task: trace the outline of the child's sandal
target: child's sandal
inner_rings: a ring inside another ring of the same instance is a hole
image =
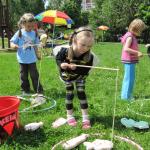
[[[77,124],[77,120],[76,122],[75,118],[70,118],[72,119],[67,120],[68,125],[71,126],[75,127]]]
[[[87,121],[82,122],[82,129],[87,129],[91,128],[91,125],[90,120],[85,120]]]

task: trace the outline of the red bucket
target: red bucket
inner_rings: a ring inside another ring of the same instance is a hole
[[[15,127],[19,128],[19,124],[18,120],[19,120],[18,108],[20,104],[20,100],[17,97],[13,96],[0,96],[0,129],[1,127],[0,133],[4,132],[5,131],[8,135],[12,135],[12,133]]]

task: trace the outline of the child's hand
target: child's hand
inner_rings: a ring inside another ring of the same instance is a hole
[[[14,49],[18,49],[20,47],[16,44],[14,44],[10,46]]]
[[[143,56],[142,52],[138,52],[138,57],[142,57]]]
[[[145,46],[146,48],[150,47],[150,44],[146,44]]]
[[[12,42],[11,41],[10,46],[12,49],[18,49],[20,47],[18,45]]]
[[[63,70],[64,68],[64,70],[68,68],[69,66],[69,64],[67,63],[61,63],[61,65],[60,65]]]
[[[76,65],[74,64],[70,64],[69,68],[72,70],[75,70],[76,69]]]

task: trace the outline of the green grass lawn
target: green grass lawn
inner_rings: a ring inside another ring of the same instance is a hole
[[[54,58],[43,58],[41,62],[41,69],[40,78],[43,85],[45,91],[45,95],[57,101],[56,107],[50,110],[37,113],[20,113],[20,118],[22,126],[23,125],[33,122],[40,121],[44,121],[44,127],[34,132],[26,132],[22,130],[18,131],[15,131],[12,138],[10,137],[1,145],[0,150],[49,150],[57,143],[62,140],[67,140],[71,138],[79,135],[82,133],[87,133],[92,134],[96,133],[105,134],[98,137],[90,137],[88,141],[92,141],[96,138],[111,140],[113,113],[114,109],[115,93],[115,87],[116,71],[112,71],[104,70],[93,69],[87,80],[86,88],[89,105],[89,112],[92,123],[92,128],[86,131],[82,130],[81,125],[82,118],[78,100],[75,95],[74,103],[75,109],[75,115],[78,121],[78,124],[76,128],[72,128],[67,125],[63,125],[63,126],[54,130],[51,126],[53,121],[60,117],[66,117],[65,104],[64,102],[65,98],[65,91],[63,83],[60,81],[57,67]],[[141,116],[130,112],[133,111],[149,116],[150,116],[150,110],[149,112],[150,105],[150,101],[144,101],[144,98],[150,98],[150,71],[149,67],[150,65],[150,61],[148,57],[144,56],[136,67],[136,81],[134,91],[134,95],[138,100],[143,100],[136,103],[130,104],[126,102],[120,100],[120,94],[121,86],[123,75],[123,66],[120,61],[121,49],[121,44],[117,43],[97,43],[93,48],[93,50],[96,54],[100,60],[98,66],[105,67],[119,68],[118,87],[116,109],[115,121],[114,128],[114,135],[119,135],[124,137],[128,137],[138,143],[146,150],[150,150],[150,134],[149,130],[147,131],[141,131],[134,129],[130,129],[126,128],[121,125],[120,120],[123,117],[131,118],[138,121],[141,120],[146,121],[150,123],[149,117]],[[8,53],[0,52],[0,95],[19,95],[20,93],[19,66],[17,62],[15,53]],[[136,149],[131,145],[127,143],[114,139],[113,141],[114,145],[114,149],[119,150],[132,150]],[[144,45],[140,45],[141,51],[146,52]],[[21,101],[21,106],[24,106],[25,101]],[[59,146],[55,149],[62,150],[61,146]],[[85,149],[81,144],[80,149]],[[40,62],[38,62],[38,69],[40,65]],[[130,111],[127,109],[130,108]]]
[[[4,44],[5,48],[8,48],[8,39],[6,38],[4,38]],[[0,49],[2,49],[2,38],[0,38]]]

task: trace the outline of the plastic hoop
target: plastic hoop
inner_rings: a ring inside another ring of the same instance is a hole
[[[32,107],[29,109],[23,110],[19,110],[19,113],[34,113],[41,112],[54,108],[56,105],[56,101],[55,100],[45,96],[43,96],[44,98],[50,101],[51,101],[52,105],[48,107],[42,109],[36,110],[32,110],[31,111]],[[28,99],[20,96],[18,96],[18,98],[21,97],[19,98],[25,101],[29,102],[29,100],[26,100]],[[29,107],[28,106],[28,108],[29,108]]]
[[[148,117],[149,119],[150,115],[142,114],[142,113],[139,113],[129,108],[129,105],[133,104],[133,103],[137,103],[137,102],[143,101],[144,102],[144,101],[150,101],[150,99],[137,100],[130,102],[130,104],[128,104],[128,111],[130,111],[132,113],[140,116],[143,116],[143,117]],[[143,101],[143,100],[145,100]]]
[[[117,140],[122,141],[128,143],[136,148],[138,149],[136,150],[145,150],[141,147],[142,146],[133,141],[128,138],[119,136],[118,135],[114,135],[114,138]],[[63,140],[53,146],[51,150],[56,150],[57,146],[58,146],[66,141],[67,140]],[[88,134],[91,136],[101,136],[106,134],[95,133],[97,134]]]

